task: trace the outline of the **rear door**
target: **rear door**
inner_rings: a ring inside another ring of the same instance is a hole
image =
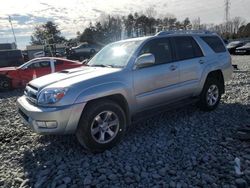
[[[169,38],[161,38],[159,39],[154,39],[146,43],[139,54],[140,55],[147,53],[152,53],[155,57],[155,61],[156,59],[155,65],[134,70],[133,72],[134,88],[135,96],[136,94],[137,110],[139,111],[158,105],[162,104],[162,103],[171,101],[176,98],[176,86],[179,81],[179,71],[178,62],[173,62],[173,56],[171,43]]]
[[[173,37],[173,42],[175,49],[176,60],[177,60],[179,64],[180,78],[179,92],[181,93],[182,97],[188,97],[193,95],[198,86],[201,76],[203,68],[206,64],[204,56],[201,49],[197,43],[192,36],[176,36],[178,37]]]
[[[55,72],[58,72],[64,69],[64,62],[61,60],[55,60],[54,62]]]

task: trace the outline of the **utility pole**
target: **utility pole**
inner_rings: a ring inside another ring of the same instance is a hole
[[[226,28],[226,32],[229,32],[229,21],[230,17],[229,13],[230,7],[230,0],[225,0],[225,14]]]
[[[12,23],[11,17],[9,15],[9,20],[11,27],[14,39],[15,43],[16,47],[17,45],[16,36],[15,35]]]

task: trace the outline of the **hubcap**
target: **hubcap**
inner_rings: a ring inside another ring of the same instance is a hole
[[[9,86],[8,82],[4,80],[5,81],[1,81],[0,83],[0,87],[4,88],[5,89],[9,87]]]
[[[107,143],[114,139],[116,136],[118,132],[119,128],[119,121],[118,117],[114,112],[110,111],[104,111],[102,112],[96,116],[92,122],[91,127],[91,135],[93,139],[97,142],[102,144]]]
[[[219,90],[217,86],[215,85],[211,85],[208,90],[207,93],[207,98],[206,96],[207,102],[207,103],[210,107],[211,106],[215,105],[218,100],[219,96]]]

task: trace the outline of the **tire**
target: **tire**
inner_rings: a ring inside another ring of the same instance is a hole
[[[91,55],[95,54],[96,50],[95,52],[95,49],[91,49],[90,52]]]
[[[5,91],[10,90],[12,87],[11,83],[11,79],[10,79],[6,77],[0,77],[0,90]]]
[[[85,59],[82,55],[79,59],[81,61],[83,61]]]
[[[223,83],[217,79],[210,77],[209,79],[208,77],[205,83],[202,91],[200,95],[200,99],[198,103],[199,108],[204,111],[211,111],[215,109],[218,105],[220,101],[222,92],[223,90]]]
[[[126,117],[124,112],[122,108],[117,104],[110,100],[99,100],[88,105],[86,109],[83,113],[80,119],[76,132],[76,136],[79,142],[85,149],[90,151],[96,153],[102,152],[113,147],[120,142],[124,135],[126,130]],[[111,127],[111,122],[113,123]]]

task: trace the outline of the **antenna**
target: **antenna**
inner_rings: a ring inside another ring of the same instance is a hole
[[[9,15],[9,20],[11,27],[14,39],[15,43],[16,46],[17,44],[16,37],[14,31],[12,23],[12,20],[10,16]]]
[[[229,13],[230,9],[230,3],[231,5],[230,0],[225,0],[225,14],[226,28],[226,32],[229,32],[229,21],[230,17]]]

